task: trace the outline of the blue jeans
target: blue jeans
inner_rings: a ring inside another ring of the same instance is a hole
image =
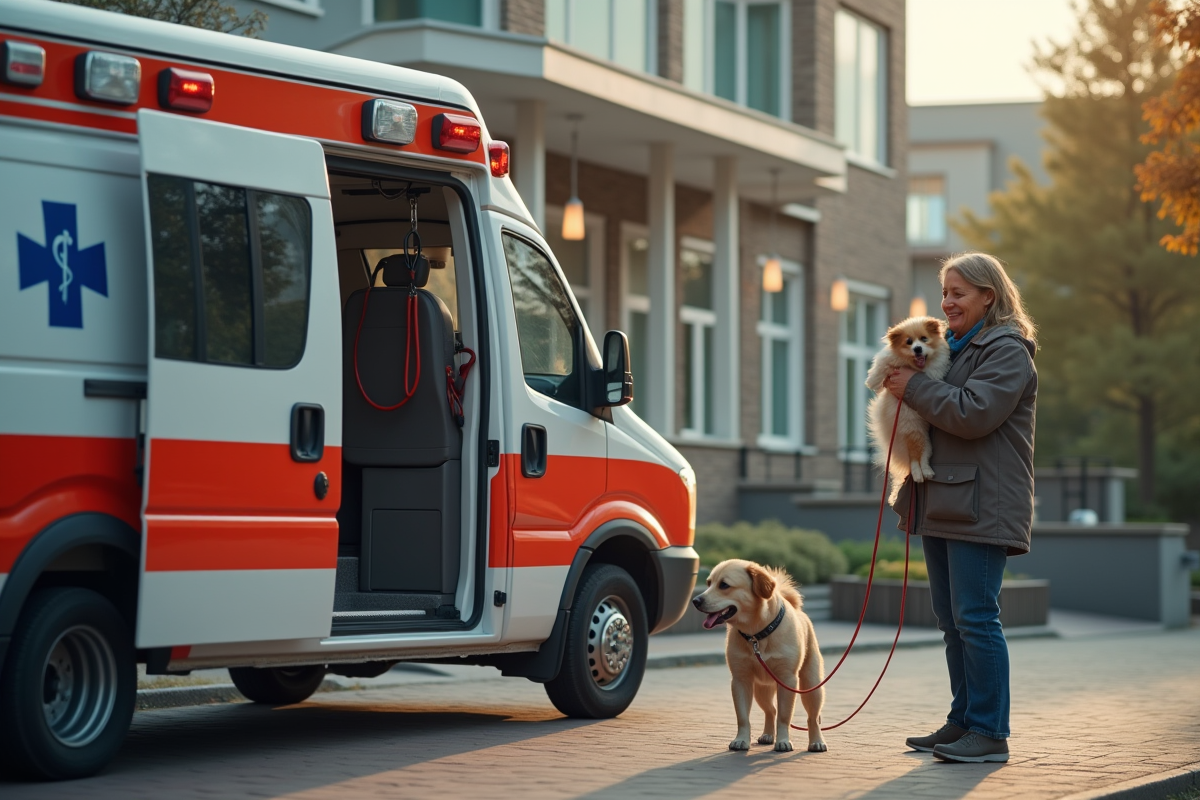
[[[999,594],[1007,557],[1005,547],[926,535],[922,537],[931,590],[933,608],[944,636],[948,668],[953,698],[947,721],[961,728],[996,739],[1008,738],[1010,705],[1008,649],[999,618]]]

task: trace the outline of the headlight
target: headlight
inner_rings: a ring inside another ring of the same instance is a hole
[[[687,544],[691,545],[694,541],[696,514],[697,483],[694,471],[689,467],[684,467],[678,472],[679,476],[685,487],[688,497],[688,537]]]

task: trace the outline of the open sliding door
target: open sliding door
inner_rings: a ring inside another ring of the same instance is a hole
[[[141,109],[138,114],[146,218],[150,315],[144,526],[137,634],[139,648],[318,637],[330,634],[338,544],[337,512],[341,487],[341,356],[336,257],[324,153],[316,141]]]

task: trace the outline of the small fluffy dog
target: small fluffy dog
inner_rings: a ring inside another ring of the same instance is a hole
[[[910,318],[889,329],[882,340],[886,346],[874,357],[865,385],[876,393],[868,408],[869,434],[875,446],[875,462],[881,469],[886,468],[889,443],[898,400],[884,388],[884,382],[890,370],[903,366],[909,366],[936,380],[944,379],[950,365],[950,350],[945,338],[945,323],[932,317],[923,316]],[[892,483],[889,503],[894,503],[904,481],[911,474],[915,482],[922,482],[935,474],[930,464],[931,446],[928,423],[906,404],[900,412],[890,465]]]
[[[797,695],[778,686],[753,655],[752,645],[743,634],[757,637],[760,654],[778,679],[795,688],[807,688],[820,683],[824,676],[824,667],[812,623],[801,609],[802,599],[792,578],[783,570],[738,559],[722,561],[710,572],[707,589],[693,600],[694,607],[708,615],[703,625],[708,629],[727,623],[726,660],[732,675],[732,691],[738,728],[736,738],[728,744],[730,750],[749,750],[751,733],[749,714],[753,697],[765,714],[765,726],[757,741],[761,744],[774,744],[774,751],[791,751],[790,728]],[[823,752],[827,749],[820,730],[820,715],[825,693],[823,688],[799,696],[807,714],[808,751]],[[764,632],[776,621],[776,626],[768,633]]]

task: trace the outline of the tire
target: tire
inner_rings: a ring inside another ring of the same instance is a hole
[[[326,673],[324,664],[294,667],[264,668],[243,667],[228,669],[234,685],[246,698],[256,703],[275,706],[299,703],[309,698],[320,686]]]
[[[569,717],[598,719],[615,717],[624,711],[634,699],[643,679],[648,648],[648,625],[644,601],[635,582],[624,569],[608,564],[595,564],[585,569],[576,592],[567,629],[562,664],[557,677],[545,684],[546,693],[556,708]]]
[[[136,697],[136,658],[130,626],[108,599],[96,592],[84,588],[64,587],[39,590],[30,597],[14,632],[0,684],[0,753],[8,768],[24,776],[54,780],[81,778],[95,774],[109,763],[120,749],[131,723]]]

